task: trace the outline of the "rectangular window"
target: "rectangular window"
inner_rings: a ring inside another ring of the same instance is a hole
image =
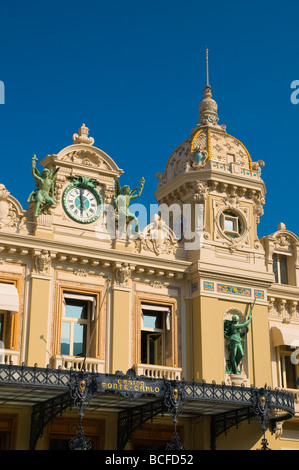
[[[299,367],[291,361],[291,356],[293,351],[290,347],[286,346],[284,347],[280,347],[279,357],[280,363],[280,386],[284,388],[297,389],[296,382],[299,372]]]
[[[167,333],[170,329],[170,308],[166,306],[153,305],[149,304],[142,304],[141,309],[141,363],[156,365],[165,365],[165,354],[167,337]]]
[[[277,283],[284,284],[288,284],[288,264],[287,255],[279,254],[274,252],[273,257],[273,272],[275,275],[275,282]]]
[[[0,341],[4,342],[4,326],[5,318],[5,314],[0,312]]]
[[[89,336],[90,338],[90,323],[94,316],[96,299],[94,297],[74,294],[70,293],[64,293],[64,301],[61,328],[61,338],[60,351],[61,355],[72,356],[85,356],[87,351]]]
[[[229,232],[234,234],[238,234],[238,218],[233,216],[231,216],[224,214],[224,230],[225,232]]]

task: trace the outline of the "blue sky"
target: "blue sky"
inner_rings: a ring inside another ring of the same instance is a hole
[[[0,3],[0,34],[1,44],[0,79],[5,85],[5,104],[0,106],[0,129],[1,183],[27,208],[27,197],[34,187],[31,171],[31,159],[34,152],[40,161],[48,154],[58,153],[62,148],[72,143],[72,136],[84,122],[88,126],[97,146],[109,154],[124,171],[121,183],[136,186],[143,175],[146,180],[143,196],[138,201],[147,205],[156,202],[154,195],[157,185],[156,172],[162,172],[172,151],[189,136],[198,119],[198,109],[205,83],[205,48],[209,47],[210,80],[214,98],[218,104],[219,123],[227,125],[227,132],[243,142],[254,160],[264,159],[263,177],[267,188],[265,211],[258,230],[259,237],[274,232],[281,221],[299,236],[299,221],[297,215],[299,105],[291,104],[291,82],[299,78],[299,53],[298,2],[256,1],[215,1],[211,3],[191,0],[109,1],[14,1]]]

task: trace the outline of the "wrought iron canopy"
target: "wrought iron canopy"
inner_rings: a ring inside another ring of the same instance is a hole
[[[294,395],[283,390],[277,389],[273,390],[268,387],[260,388],[211,383],[156,379],[136,375],[134,370],[130,370],[125,374],[121,372],[114,374],[102,374],[91,372],[32,367],[8,365],[0,365],[0,404],[33,406],[32,420],[31,441],[33,448],[44,427],[54,416],[73,404],[74,386],[78,386],[79,398],[83,407],[86,396],[93,409],[102,410],[121,413],[124,420],[126,411],[131,414],[130,410],[134,410],[135,416],[137,408],[144,409],[149,406],[151,417],[156,413],[163,412],[171,414],[175,424],[179,414],[185,417],[192,417],[200,415],[210,415],[215,426],[215,417],[224,416],[233,413],[240,417],[248,415],[247,408],[252,415],[256,414],[263,419],[262,423],[265,424],[267,420],[273,423],[287,419],[294,415]],[[143,413],[141,420],[147,415]]]
[[[184,397],[184,415],[201,414],[209,415],[221,413],[252,405],[253,398],[257,392],[258,388],[241,386],[201,382],[174,381],[163,379],[154,379],[143,376],[137,376],[133,370],[129,370],[126,374],[119,372],[115,374],[84,373],[93,383],[92,405],[106,408],[123,409],[129,407],[135,407],[138,403],[142,404],[160,398],[164,398],[170,386],[175,387],[175,382],[183,389]],[[80,377],[81,371],[55,369],[9,365],[0,365],[0,403],[33,405],[53,398],[70,390],[70,385],[74,377]],[[294,394],[278,389],[272,390],[267,388],[268,406],[273,410],[294,415]]]

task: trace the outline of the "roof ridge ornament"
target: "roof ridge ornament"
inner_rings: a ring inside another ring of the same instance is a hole
[[[78,133],[73,134],[73,143],[76,144],[84,144],[93,145],[94,143],[94,138],[88,136],[89,134],[89,129],[85,126],[84,122],[78,131]]]

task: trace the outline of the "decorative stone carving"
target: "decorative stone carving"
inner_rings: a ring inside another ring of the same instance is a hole
[[[153,218],[151,223],[142,231],[139,238],[135,240],[135,245],[138,252],[145,251],[149,251],[154,253],[158,256],[164,254],[174,254],[178,246],[177,240],[175,238],[174,232],[169,228],[157,213]]]
[[[91,168],[95,168],[107,170],[111,169],[111,168],[104,159],[104,158],[100,156],[97,152],[90,149],[91,150],[85,148],[78,150],[69,152],[62,156],[61,159],[63,161],[91,167]]]
[[[287,299],[271,297],[268,297],[268,309],[269,317],[280,321],[283,323],[289,324],[290,323],[297,324],[299,320],[298,307],[298,301],[294,299]]]
[[[122,263],[120,267],[115,270],[115,278],[116,284],[122,287],[127,287],[131,278],[131,269],[128,263]]]
[[[283,431],[283,427],[284,421],[277,421],[275,424],[275,435],[276,439],[281,438]]]
[[[249,222],[249,210],[247,207],[239,205],[235,205],[233,199],[230,199],[229,196],[221,201],[214,201],[214,209],[215,217],[214,215],[215,237],[216,240],[224,240],[228,246],[231,252],[235,251],[241,244],[250,245]],[[226,211],[233,211],[240,221],[241,225],[241,230],[238,237],[234,238],[227,236],[221,226],[220,220],[222,215]]]
[[[34,265],[35,269],[38,274],[46,275],[50,273],[49,272],[51,265],[51,256],[49,251],[47,250],[42,250],[40,253],[34,256]]]
[[[294,319],[296,315],[298,302],[296,301],[280,301],[279,305],[278,303],[278,308],[280,307],[280,303],[281,304],[283,319],[282,318],[283,323],[289,323]]]
[[[209,191],[207,183],[199,181],[197,181],[193,190],[193,201],[196,203],[204,203],[209,193]]]
[[[64,175],[58,175],[56,179],[56,201],[55,205],[58,205],[61,199],[62,191],[65,184],[66,178]]]
[[[76,276],[81,277],[87,277],[88,274],[86,270],[82,268],[80,268],[76,270],[75,269],[74,273]]]
[[[252,169],[258,172],[259,174],[260,177],[262,172],[261,167],[262,169],[265,165],[265,162],[263,160],[259,160],[256,162],[252,162]]]
[[[277,304],[277,306],[278,312],[281,317],[283,317],[285,311],[286,301],[285,299],[278,299]]]
[[[224,202],[228,208],[237,208],[239,203],[239,198],[237,194],[237,186],[233,185],[230,185],[228,188],[228,195],[224,198]]]
[[[287,233],[279,233],[276,237],[274,243],[274,249],[278,250],[280,249],[284,249],[290,251],[292,251],[295,240]]]
[[[10,193],[3,184],[0,184],[0,229],[3,227],[10,227],[15,228],[22,219],[23,218],[22,209],[20,205],[16,199],[10,195]]]
[[[193,170],[197,170],[203,168],[205,165],[206,164],[208,155],[207,151],[203,148],[201,148],[199,147],[193,151],[192,156],[189,162],[190,166]]]
[[[151,287],[156,288],[160,288],[160,289],[164,287],[164,285],[161,281],[157,280],[153,281],[150,284]]]
[[[73,140],[74,144],[82,143],[84,144],[93,145],[94,143],[94,138],[88,136],[89,134],[89,129],[85,126],[84,122],[78,131],[78,133],[73,134]]]
[[[297,313],[297,309],[298,301],[289,301],[288,303],[289,313],[291,317],[291,318],[295,317],[296,313]]]

